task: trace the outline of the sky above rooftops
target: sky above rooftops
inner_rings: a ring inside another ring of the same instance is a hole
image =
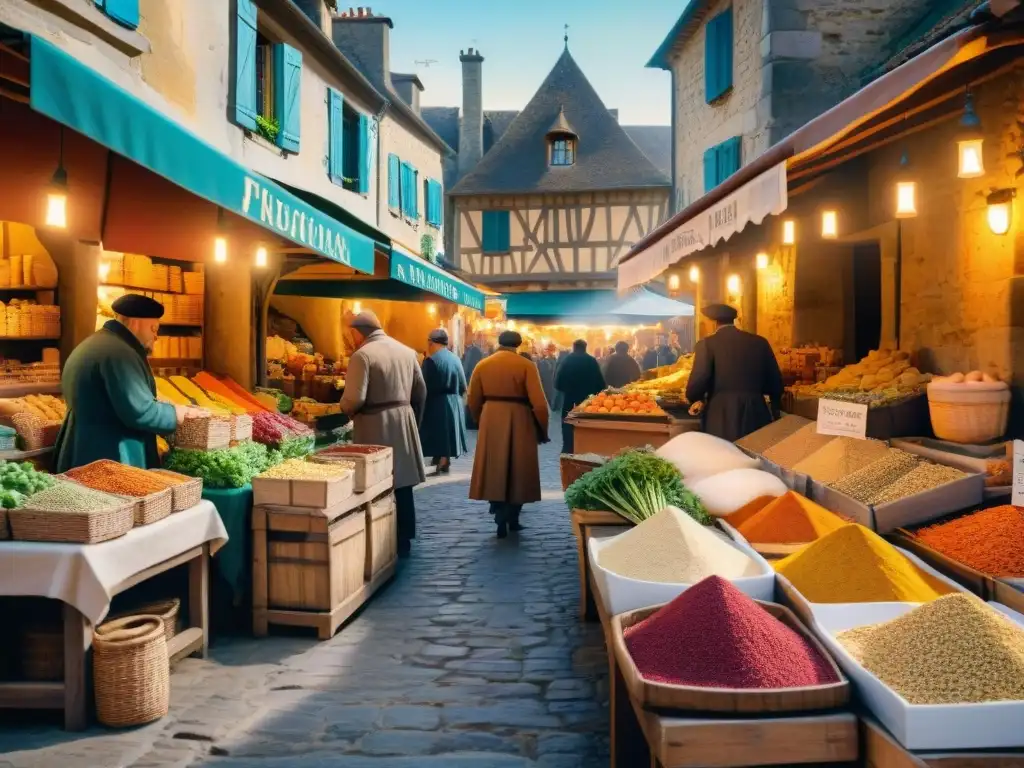
[[[369,5],[375,14],[391,16],[395,25],[391,33],[391,70],[417,73],[424,85],[423,106],[456,106],[461,104],[461,78],[460,49],[478,48],[484,57],[484,109],[521,109],[531,98],[560,55],[563,45],[564,24],[569,24],[569,47],[574,57],[608,108],[617,108],[622,125],[670,125],[670,74],[644,67],[685,5],[685,0],[632,0],[612,3],[607,0],[518,0],[509,3],[490,0],[377,0]],[[349,7],[341,0],[338,7]]]

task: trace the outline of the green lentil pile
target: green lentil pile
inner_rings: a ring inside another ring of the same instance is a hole
[[[967,477],[966,473],[953,467],[922,461],[896,482],[882,489],[870,498],[869,503],[874,504],[880,504],[891,502],[934,489],[947,483]]]
[[[829,484],[835,490],[866,504],[881,491],[902,478],[920,463],[919,457],[898,449],[889,449],[883,457],[841,479]]]
[[[838,437],[794,466],[794,471],[808,476],[821,483],[827,484],[835,482],[859,470],[884,457],[889,450],[888,446],[882,441],[870,439],[866,440]]]
[[[258,477],[263,478],[298,480],[332,480],[342,478],[351,473],[354,467],[353,462],[333,462],[329,464],[323,464],[308,462],[301,459],[290,459],[261,473]]]
[[[75,512],[123,507],[132,501],[98,491],[70,482],[58,480],[52,487],[36,493],[29,497],[24,506],[35,509],[54,512]]]
[[[910,703],[922,705],[975,703],[1024,700],[1024,630],[973,595],[958,593],[938,598],[888,622],[848,630],[837,635],[837,640],[869,671]]]
[[[762,454],[768,449],[790,436],[808,424],[809,420],[801,417],[787,414],[765,427],[750,434],[735,443],[740,447],[757,454]]]
[[[834,436],[818,434],[816,422],[809,422],[789,436],[767,449],[763,454],[764,458],[786,469],[792,469],[805,458],[821,449],[836,439]]]

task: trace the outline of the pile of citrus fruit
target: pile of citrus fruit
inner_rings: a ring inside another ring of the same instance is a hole
[[[579,406],[579,410],[588,414],[610,414],[656,416],[663,416],[667,414],[657,404],[653,395],[640,392],[626,392],[606,391],[590,398]]]

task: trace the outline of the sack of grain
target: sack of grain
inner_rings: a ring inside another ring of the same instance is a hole
[[[687,432],[673,438],[656,451],[658,455],[674,464],[688,484],[725,472],[738,469],[752,469],[759,466],[758,460],[752,458],[728,441],[702,432]]]
[[[758,469],[740,468],[717,474],[689,485],[690,490],[699,497],[709,512],[718,517],[725,517],[737,511],[754,500],[763,497],[778,497],[783,495],[789,490],[782,480],[767,472]]]

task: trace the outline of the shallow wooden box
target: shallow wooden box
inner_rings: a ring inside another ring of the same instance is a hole
[[[774,603],[756,601],[768,612],[796,631],[826,659],[839,682],[817,686],[780,689],[747,689],[713,688],[667,684],[650,681],[642,677],[625,645],[624,630],[638,623],[664,606],[655,606],[613,616],[611,620],[611,638],[618,667],[633,700],[644,709],[750,714],[757,713],[793,712],[835,709],[847,704],[850,697],[850,682],[822,645],[789,609]]]
[[[390,491],[365,506],[367,536],[365,580],[369,581],[382,570],[397,560],[397,518],[394,494]]]
[[[366,552],[366,517],[357,511],[331,522],[326,533],[307,533],[270,529],[267,534],[268,606],[271,610],[276,609],[315,611],[331,611],[362,588],[365,578]]]
[[[348,472],[341,477],[323,480],[270,478],[254,477],[252,481],[255,505],[276,505],[320,509],[328,509],[341,503],[353,495],[354,489],[354,473]]]
[[[311,457],[314,462],[328,464],[340,462],[347,462],[354,465],[354,488],[356,493],[362,493],[384,481],[393,475],[394,462],[393,449],[388,446],[373,446],[380,449],[371,454],[351,453],[347,452],[343,447],[332,449],[315,454]]]

